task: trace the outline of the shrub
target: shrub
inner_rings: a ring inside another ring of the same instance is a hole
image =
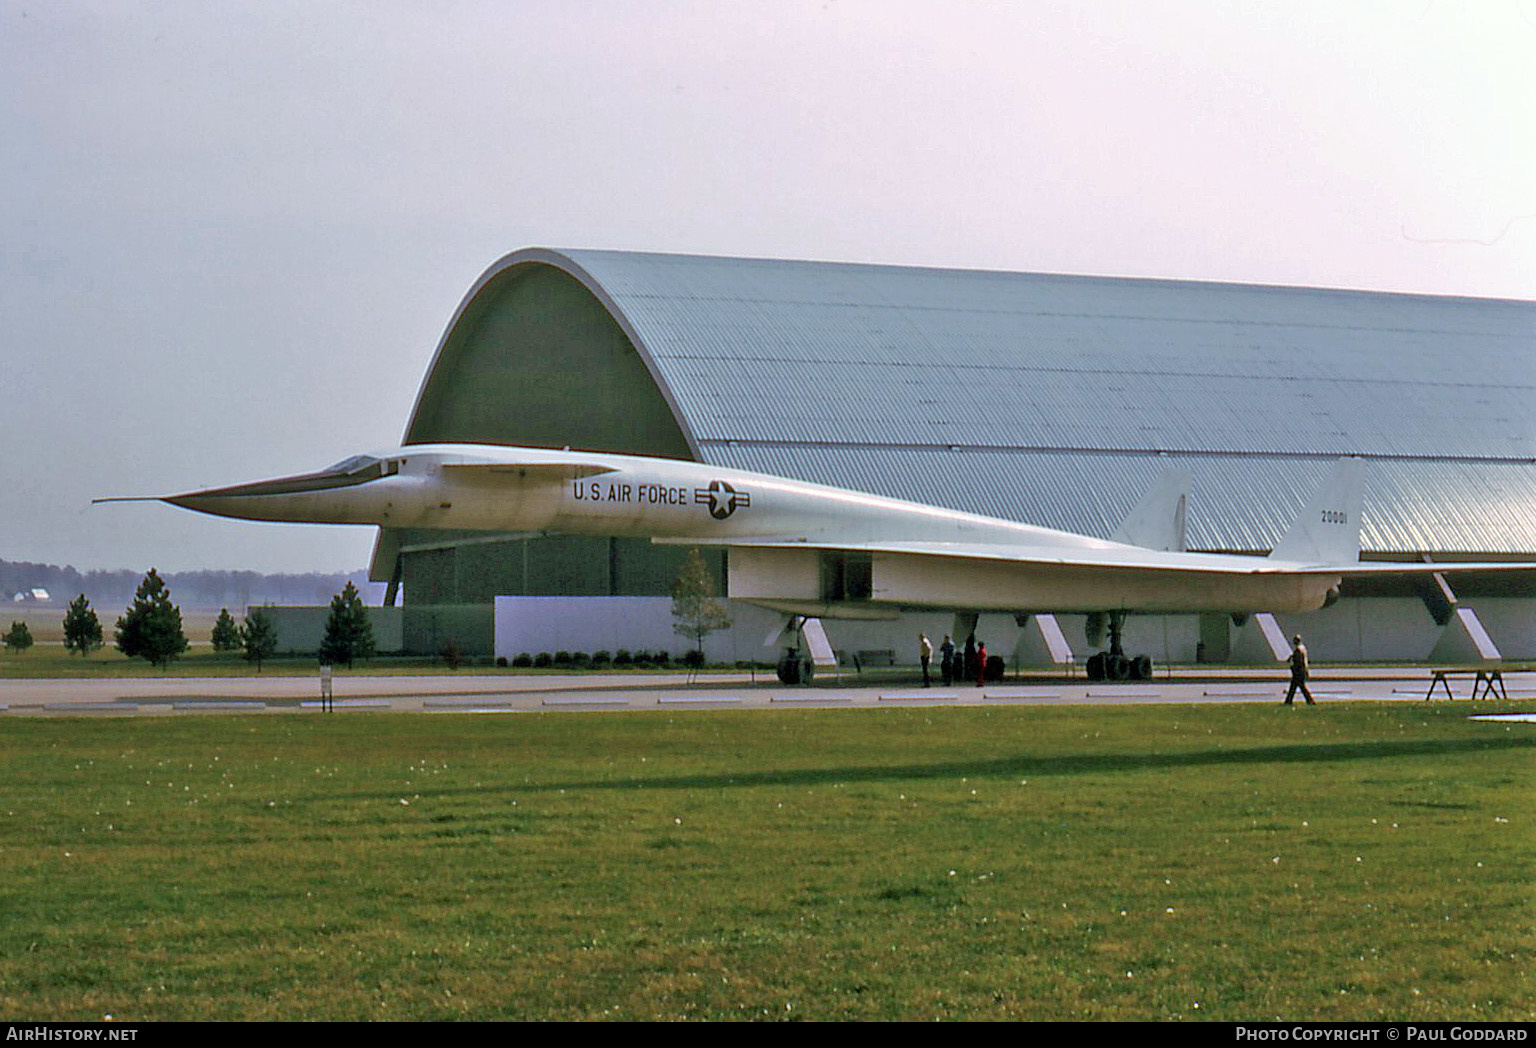
[[[27,623],[23,621],[14,621],[9,631],[4,634],[0,639],[8,651],[15,652],[24,651],[33,646],[34,642]]]
[[[534,667],[541,668],[545,668],[550,667],[553,661],[549,653],[542,652],[534,657],[533,663]]]
[[[513,666],[519,668],[528,668],[534,666],[534,658],[528,653],[519,653],[512,661]]]

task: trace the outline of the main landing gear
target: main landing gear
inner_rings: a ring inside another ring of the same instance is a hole
[[[1153,674],[1153,661],[1149,655],[1126,656],[1122,644],[1125,612],[1111,612],[1088,616],[1087,631],[1090,644],[1101,644],[1106,627],[1109,639],[1109,650],[1096,653],[1088,658],[1086,664],[1087,677],[1091,681],[1151,681]]]
[[[785,684],[810,684],[817,670],[824,669],[830,672],[837,668],[837,660],[819,618],[793,615],[781,629],[770,636],[768,643],[774,644],[782,635],[789,643],[784,647],[776,665],[778,679]]]
[[[810,684],[814,675],[814,662],[809,658],[804,656],[797,647],[786,647],[776,666],[777,676],[781,683],[788,685]]]

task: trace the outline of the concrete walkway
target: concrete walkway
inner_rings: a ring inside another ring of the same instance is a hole
[[[919,679],[897,675],[862,678],[853,674],[807,687],[784,686],[767,673],[700,674],[695,681],[685,674],[493,675],[377,676],[338,674],[332,679],[336,711],[460,713],[683,710],[705,708],[874,708],[899,706],[1092,705],[1278,703],[1289,685],[1284,671],[1199,669],[1173,672],[1148,683],[1090,683],[1080,678],[1035,677],[978,688],[973,685],[923,688]],[[318,677],[0,680],[0,716],[101,716],[320,711]],[[1319,703],[1346,701],[1424,702],[1430,680],[1430,669],[1353,667],[1316,670],[1310,686]],[[1505,675],[1505,687],[1510,699],[1536,699],[1536,671]],[[1457,700],[1471,697],[1471,676],[1453,682]]]

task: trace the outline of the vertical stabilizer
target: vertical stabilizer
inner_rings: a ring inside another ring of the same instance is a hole
[[[1274,559],[1317,565],[1344,565],[1359,562],[1360,531],[1364,478],[1364,464],[1359,458],[1340,459],[1311,500],[1304,507],[1295,522],[1282,536],[1271,553]]]
[[[1187,469],[1173,468],[1165,471],[1130,512],[1110,540],[1155,550],[1186,551],[1186,523],[1188,500],[1194,475]]]

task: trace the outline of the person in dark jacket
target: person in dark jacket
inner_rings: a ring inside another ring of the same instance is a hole
[[[1307,685],[1310,670],[1307,650],[1300,634],[1293,637],[1293,648],[1289,660],[1291,671],[1290,685],[1284,703],[1288,706],[1292,705],[1295,694],[1299,688],[1308,705],[1316,705]]]

